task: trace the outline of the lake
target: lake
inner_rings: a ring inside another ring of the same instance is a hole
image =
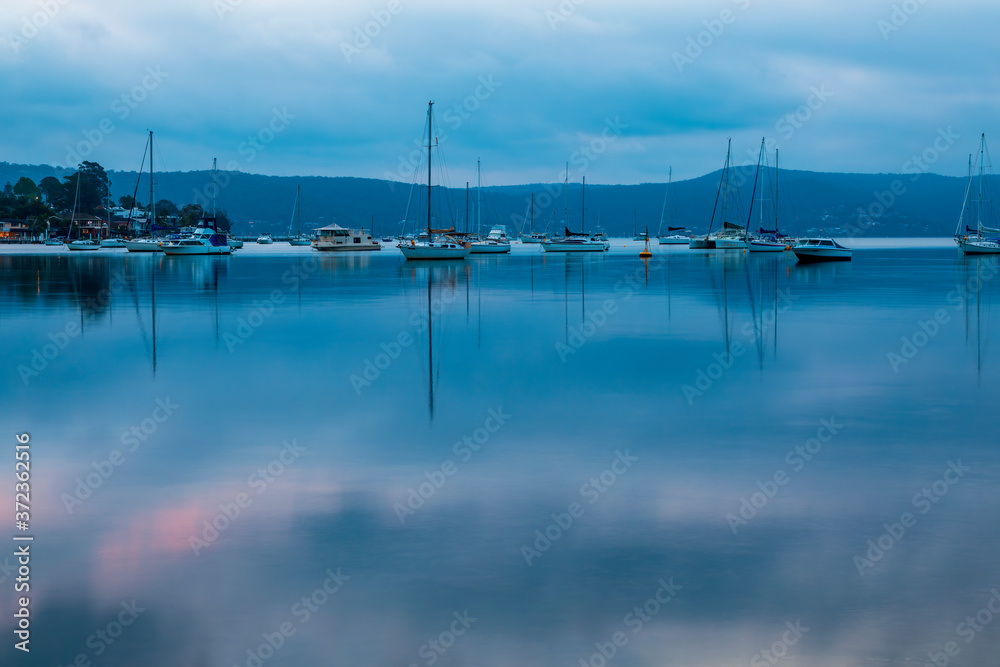
[[[639,244],[616,239],[606,254],[558,255],[520,244],[510,256],[471,256],[462,262],[405,262],[396,249],[336,256],[277,244],[218,258],[6,248],[0,253],[3,423],[12,453],[15,433],[30,433],[32,460],[31,655],[1,646],[2,663],[196,666],[326,665],[720,665],[987,664],[1000,651],[1000,455],[998,451],[1000,292],[997,257],[962,258],[950,241],[858,240],[852,262],[799,266],[791,252],[760,256],[656,246],[648,263],[638,257]],[[13,547],[0,555],[5,590],[13,584]],[[2,595],[8,638],[16,602]],[[14,475],[4,473],[0,489],[13,499]]]

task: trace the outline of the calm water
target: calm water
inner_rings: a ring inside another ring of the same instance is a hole
[[[871,242],[848,263],[801,267],[792,258],[660,249],[647,265],[619,240],[612,252],[595,256],[555,256],[525,245],[510,256],[434,264],[404,262],[394,249],[368,255],[320,256],[309,249],[249,247],[229,259],[29,252],[0,255],[3,425],[11,452],[14,433],[31,432],[33,457],[32,654],[26,659],[11,647],[12,575],[4,576],[2,664],[69,665],[81,655],[98,665],[604,665],[923,665],[951,650],[950,664],[985,665],[1000,650],[1000,569],[998,433],[1000,283],[996,258],[962,259],[953,248]],[[0,491],[13,498],[13,474],[3,473]]]

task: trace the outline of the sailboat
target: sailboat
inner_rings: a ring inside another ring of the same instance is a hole
[[[470,253],[469,248],[456,242],[445,234],[455,230],[431,230],[432,197],[431,158],[433,145],[432,124],[433,117],[432,113],[434,101],[429,101],[428,106],[428,190],[426,239],[411,239],[407,242],[400,241],[399,247],[405,259],[463,259]]]
[[[633,215],[633,240],[636,241],[646,242],[648,246],[648,228],[643,232],[636,232],[637,220],[637,214],[634,208]]]
[[[291,221],[289,228],[289,244],[293,246],[307,246],[311,245],[312,241],[308,236],[304,236],[301,232],[300,215],[300,186],[297,186],[296,196],[292,221],[297,223],[296,227],[297,231],[296,236],[291,236]]]
[[[727,221],[727,210],[730,191],[731,143],[730,138],[727,149],[727,155],[722,174],[715,204],[713,208],[713,216],[710,222],[708,233],[703,237],[698,238],[692,237],[689,242],[689,247],[693,249],[745,249],[747,245],[744,239],[745,233],[745,227]],[[722,203],[720,216],[723,226],[722,230],[713,234],[711,230],[715,219],[715,214],[718,209],[720,198]]]
[[[150,236],[135,238],[125,241],[125,246],[129,252],[156,252],[160,250],[160,242],[153,238],[153,223],[155,220],[155,215],[153,169],[153,132],[150,130],[148,146],[150,159],[150,209],[148,231]],[[138,188],[138,180],[137,178],[136,189],[136,193]],[[131,222],[131,212],[130,214],[130,224]]]
[[[570,231],[569,227],[564,227],[565,234],[563,238],[542,241],[542,247],[547,252],[602,252],[609,248],[609,242],[605,239],[589,236],[584,230],[578,233]],[[581,226],[585,231],[585,175],[582,181],[582,199]]]
[[[660,245],[688,245],[690,241],[690,236],[678,232],[684,232],[685,227],[679,227],[667,226],[667,236],[662,236],[661,233],[666,216],[672,180],[672,166],[668,170],[668,182],[665,194],[663,206],[661,212],[661,217],[660,224],[658,229],[657,238]]]
[[[100,245],[95,241],[91,239],[85,239],[79,238],[74,241],[70,241],[79,199],[80,182],[82,178],[82,174],[77,170],[76,177],[76,187],[73,207],[71,215],[71,223],[67,235],[67,241],[66,246],[72,251],[83,251],[96,250],[100,249]]]
[[[977,159],[979,163],[978,190],[976,212],[976,226],[974,230],[965,223],[965,234],[961,232],[963,225],[965,212],[970,203],[970,194],[972,189],[974,176],[971,168],[963,206],[955,233],[955,240],[963,254],[1000,254],[1000,227],[989,227],[983,224],[985,155],[986,151],[985,134],[982,134]]]
[[[509,253],[511,249],[511,244],[506,231],[506,225],[494,225],[485,239],[471,241],[470,254],[496,254]],[[481,233],[482,217],[481,169],[479,160],[477,160],[477,221],[476,228],[477,234]]]
[[[750,220],[752,216],[753,203],[751,200],[751,212],[748,218],[745,240],[747,242],[749,251],[754,252],[782,252],[787,248],[787,244],[779,238],[777,219],[777,153],[776,149],[775,182],[775,198],[774,205],[775,215],[774,230],[768,230],[763,227],[764,213],[763,205],[765,188],[762,186],[760,190],[760,197],[758,201],[759,214],[759,226],[757,234],[750,234]],[[757,171],[759,176],[761,163],[765,160],[765,138],[762,139]],[[756,188],[756,175],[755,177],[755,190]]]
[[[544,240],[545,236],[543,233],[534,232],[533,229],[534,207],[534,192],[531,193],[529,216],[529,233],[520,237],[521,243],[539,244]]]

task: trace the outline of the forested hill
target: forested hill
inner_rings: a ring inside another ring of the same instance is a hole
[[[966,179],[928,174],[844,174],[781,170],[779,180],[778,223],[783,232],[797,235],[819,230],[835,236],[859,227],[869,236],[952,236],[966,190]],[[301,186],[301,216],[303,231],[335,222],[348,227],[371,226],[381,235],[396,234],[409,206],[409,229],[416,221],[425,226],[426,189],[405,183],[350,177],[277,177],[235,172],[218,172],[218,206],[230,213],[236,233],[284,232],[291,222],[296,186]],[[581,184],[571,182],[564,198],[561,184],[534,184],[483,188],[483,226],[502,223],[515,233],[528,218],[531,193],[535,194],[534,229],[561,229],[564,217],[574,230],[581,226]],[[635,185],[587,184],[585,226],[589,231],[600,225],[612,236],[632,235],[633,224],[658,232],[666,189],[664,182]],[[671,184],[668,224],[703,233],[708,227],[719,186],[720,171],[700,177]],[[155,198],[170,200],[179,206],[194,203],[210,206],[212,190],[211,171],[157,173]],[[435,188],[435,228],[454,225],[463,230],[466,213],[466,191]],[[140,203],[149,199],[148,175],[137,180],[135,172],[109,172],[113,198],[136,193]],[[731,205],[727,218],[734,222],[745,222],[754,181],[753,167],[736,169],[740,206]],[[36,182],[55,173],[51,167],[0,163],[0,185],[26,176]],[[476,196],[474,189],[470,195],[473,220]],[[773,191],[768,189],[767,199],[773,200]],[[755,213],[752,226],[759,223]]]

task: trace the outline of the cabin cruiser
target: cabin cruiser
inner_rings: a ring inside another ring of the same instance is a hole
[[[227,243],[226,236],[209,227],[200,227],[195,230],[194,234],[188,237],[162,244],[160,249],[167,255],[231,255],[232,247]]]
[[[472,242],[470,250],[471,254],[502,253],[509,253],[511,249],[511,244],[506,232],[506,227],[502,224],[493,226],[486,239]]]
[[[373,239],[370,233],[363,229],[349,229],[333,224],[316,230],[317,236],[312,242],[312,247],[319,251],[372,251],[381,250],[381,245],[377,239]]]
[[[852,249],[843,246],[830,238],[803,238],[792,249],[800,263],[811,263],[827,261],[852,260]]]
[[[272,244],[273,240],[268,233],[261,233],[256,240],[256,244]]]

